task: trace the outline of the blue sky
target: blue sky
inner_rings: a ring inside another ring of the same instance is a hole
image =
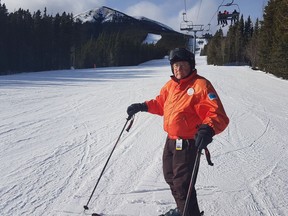
[[[28,9],[33,12],[39,9],[42,11],[46,7],[49,14],[56,14],[57,12],[61,13],[65,11],[67,12],[71,12],[76,15],[77,14],[96,7],[107,6],[125,13],[132,16],[143,16],[160,22],[169,26],[179,32],[181,22],[184,20],[182,15],[185,10],[185,0],[148,0],[144,1],[138,0],[60,0],[0,0],[1,2],[5,4],[9,12],[12,12],[19,9],[19,8]],[[219,27],[217,24],[217,19],[216,15],[219,5],[231,2],[233,0],[186,0],[186,5],[187,19],[195,24],[203,24],[205,28],[210,33],[214,34]],[[268,0],[234,0],[234,4],[238,4],[241,13],[246,20],[249,14],[254,21],[257,17],[262,19],[263,9],[266,4],[267,4]],[[229,7],[221,7],[220,9],[226,9],[232,12],[235,9],[239,10],[237,6],[233,6]],[[208,24],[212,24],[210,30],[208,28]]]

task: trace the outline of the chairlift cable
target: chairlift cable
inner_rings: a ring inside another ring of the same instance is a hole
[[[215,17],[217,13],[218,15],[219,6],[216,11],[209,22],[210,24]],[[219,5],[223,5],[223,4],[225,0],[223,0],[221,4]]]
[[[202,4],[202,0],[200,2],[200,4],[199,9],[197,15],[196,22],[198,22],[199,13],[201,9]]]
[[[185,14],[187,11],[186,0],[184,0],[184,4]]]

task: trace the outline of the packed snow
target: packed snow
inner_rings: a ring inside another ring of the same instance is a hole
[[[156,216],[175,207],[175,203],[162,174],[162,152],[166,136],[162,128],[162,118],[148,113],[138,113],[130,132],[124,131],[98,186],[89,204],[89,210],[85,212],[83,207],[87,202],[108,157],[126,121],[127,116],[126,111],[128,105],[154,98],[172,73],[167,59],[153,60],[135,67],[117,67],[76,70],[51,71],[32,73],[25,73],[0,77],[0,149],[0,216],[38,216],[42,215],[57,216],[84,215],[94,212],[110,215],[141,216]],[[210,80],[218,92],[230,119],[230,124],[224,132],[214,137],[214,141],[209,146],[214,166],[208,166],[205,157],[201,157],[200,169],[196,185],[200,209],[205,211],[205,216],[283,216],[288,215],[288,142],[288,93],[288,82],[265,73],[251,70],[248,66],[212,66],[206,64],[206,57],[197,56],[196,60],[198,72]]]
[[[161,35],[150,33],[148,33],[144,41],[143,40],[143,44],[157,44],[157,43],[162,37]]]

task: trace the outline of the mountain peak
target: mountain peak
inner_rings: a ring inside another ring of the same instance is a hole
[[[153,29],[157,29],[160,31],[174,31],[173,29],[161,23],[147,18],[142,16],[140,17],[132,17],[128,15],[114,9],[104,6],[96,8],[94,8],[86,11],[75,16],[74,17],[75,20],[78,20],[84,23],[87,22],[95,22],[102,23],[113,22],[117,23],[132,22],[140,22],[144,25],[149,26]]]
[[[88,10],[75,16],[74,19],[79,20],[83,22],[94,22],[96,21],[104,23],[107,22],[113,22],[118,20],[122,20],[123,18],[128,19],[126,18],[135,19],[123,13],[108,7],[104,6],[101,7],[100,7]]]

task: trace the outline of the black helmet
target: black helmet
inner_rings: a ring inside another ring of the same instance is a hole
[[[170,51],[169,58],[169,59],[171,66],[176,62],[181,61],[185,61],[189,62],[190,66],[191,66],[191,70],[195,68],[195,57],[193,53],[189,51],[185,48],[175,48],[175,49]]]

